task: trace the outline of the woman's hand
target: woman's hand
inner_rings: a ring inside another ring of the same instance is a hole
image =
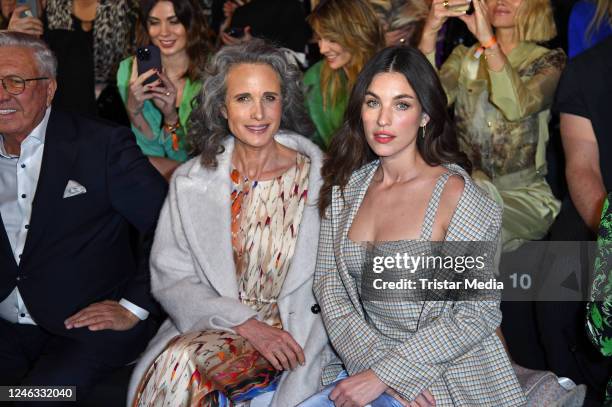
[[[371,369],[368,369],[348,378],[341,380],[335,387],[329,396],[336,406],[349,407],[361,407],[366,405],[376,399],[388,389],[387,385],[379,379]]]
[[[242,37],[238,38],[229,35],[228,33],[224,32],[221,33],[221,40],[224,45],[234,45],[249,41],[253,38],[251,34],[251,30],[250,26],[248,26],[244,28],[244,34]]]
[[[305,363],[305,357],[301,347],[287,331],[272,327],[267,324],[254,319],[250,319],[240,325],[234,327],[234,330],[248,341],[256,350],[278,370],[291,370]]]
[[[155,105],[163,115],[164,123],[173,124],[178,121],[178,115],[176,109],[176,101],[177,93],[175,87],[166,75],[154,69],[151,69],[138,76],[137,71],[137,61],[134,61],[128,92],[127,105],[128,112],[132,118],[138,115],[141,111],[146,100],[152,100]],[[154,75],[158,75],[158,79],[151,83],[145,85],[144,82]]]
[[[415,400],[409,403],[407,407],[431,407],[436,405],[435,399],[434,398],[432,394],[426,389],[424,389],[415,399]]]
[[[43,33],[43,23],[37,18],[31,16],[27,17],[21,17],[21,14],[29,9],[29,7],[25,5],[22,5],[15,8],[12,14],[7,30],[10,31],[20,32],[40,37]]]
[[[167,124],[174,124],[178,122],[178,115],[176,107],[177,101],[177,91],[175,86],[165,74],[161,72],[157,72],[159,80],[151,84],[147,90],[149,92],[153,95],[153,102],[162,114],[164,119],[163,122]]]
[[[232,18],[234,13],[236,9],[242,6],[247,3],[246,0],[227,0],[223,5],[223,9],[224,19],[220,26],[219,30],[219,34],[224,33],[227,29],[231,27]]]
[[[421,392],[412,402],[406,400],[398,393],[394,389],[389,388],[384,392],[386,393],[394,398],[404,407],[430,407],[435,406],[435,400],[432,394],[426,389]]]
[[[473,0],[474,6],[474,13],[471,15],[463,15],[458,17],[467,25],[469,30],[481,44],[486,44],[490,42],[494,36],[494,32],[489,19],[488,8],[484,0]]]
[[[151,77],[156,74],[156,70],[151,69],[138,76],[137,71],[137,62],[134,57],[128,91],[127,103],[126,104],[127,110],[131,118],[139,115],[143,107],[144,102],[151,99],[153,95],[147,92],[149,88],[152,84],[144,85],[144,82]]]
[[[402,28],[396,30],[390,31],[385,32],[385,42],[386,46],[407,46],[412,44],[412,38],[414,34],[414,27],[410,26]]]
[[[435,48],[438,32],[449,17],[457,17],[466,15],[464,11],[457,11],[452,9],[453,6],[460,6],[466,4],[466,0],[433,0],[428,17],[427,18],[424,25],[421,41],[419,47],[423,53],[427,54],[433,52]]]

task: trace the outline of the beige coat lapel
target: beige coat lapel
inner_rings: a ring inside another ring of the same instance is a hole
[[[218,166],[214,169],[208,169],[202,166],[199,162],[195,164],[186,176],[177,176],[176,181],[177,195],[182,198],[178,200],[179,209],[184,220],[183,226],[188,242],[193,248],[192,252],[199,267],[204,273],[204,277],[220,295],[232,298],[238,298],[238,290],[236,278],[228,278],[228,275],[235,275],[231,238],[231,207],[230,203],[231,181],[229,176],[230,168],[230,159],[233,148],[233,142],[218,159]],[[231,274],[227,270],[234,270]]]

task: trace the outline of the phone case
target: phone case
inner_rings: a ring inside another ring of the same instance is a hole
[[[21,13],[20,17],[32,17],[39,18],[38,4],[37,0],[17,0],[17,6],[25,5],[29,7],[29,10],[22,13]]]
[[[145,47],[139,48],[137,49],[136,53],[138,69],[138,74],[139,76],[151,69],[156,69],[161,71],[161,56],[159,48],[152,44]],[[148,84],[153,82],[158,79],[158,75],[153,75],[144,82],[144,84]]]

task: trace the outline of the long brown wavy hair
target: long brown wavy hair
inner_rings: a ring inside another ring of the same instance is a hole
[[[313,30],[318,36],[337,43],[351,53],[351,58],[345,69],[334,71],[324,62],[321,72],[321,89],[331,89],[330,101],[327,92],[323,92],[323,100],[324,108],[329,105],[333,105],[337,102],[339,95],[350,91],[359,73],[367,61],[378,51],[384,47],[385,41],[383,31],[374,9],[367,0],[325,0],[319,3],[307,19]],[[342,74],[347,76],[346,88],[343,88]]]
[[[187,54],[189,58],[189,66],[185,74],[191,81],[200,79],[203,74],[203,70],[208,60],[212,49],[211,32],[204,16],[203,11],[196,0],[141,0],[140,5],[140,13],[136,29],[136,38],[137,46],[142,47],[150,44],[150,39],[148,33],[148,18],[151,11],[156,4],[161,1],[170,1],[173,5],[176,16],[181,23],[185,27],[187,34]]]
[[[389,47],[376,54],[365,66],[359,75],[350,96],[343,126],[332,138],[324,164],[321,171],[324,182],[320,195],[319,208],[321,216],[325,215],[326,208],[330,205],[332,188],[338,185],[343,191],[354,171],[366,164],[378,158],[368,145],[364,131],[361,113],[366,93],[375,75],[381,73],[395,72],[403,75],[414,90],[423,110],[430,118],[427,127],[426,137],[417,137],[417,149],[424,161],[430,165],[448,164],[452,163],[460,165],[470,173],[471,164],[465,154],[460,151],[454,126],[447,111],[447,98],[436,72],[424,55],[417,48],[407,47]]]

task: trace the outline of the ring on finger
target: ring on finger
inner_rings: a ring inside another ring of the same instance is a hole
[[[449,2],[448,0],[444,0],[442,4],[444,5],[442,6],[446,9],[449,9]]]
[[[166,96],[170,96],[171,94],[171,92],[166,92],[165,94]]]

